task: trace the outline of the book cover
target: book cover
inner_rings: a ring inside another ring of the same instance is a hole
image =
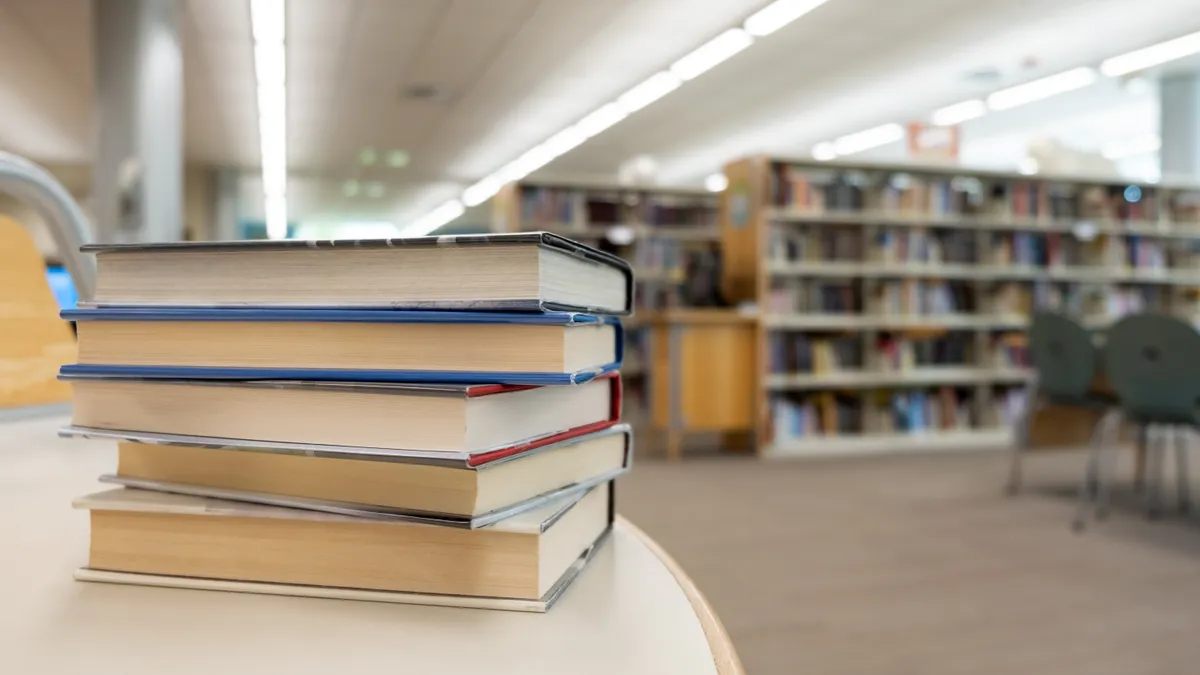
[[[623,310],[615,313],[619,315],[631,315],[633,311],[634,275],[628,262],[616,256],[549,232],[522,232],[518,233],[492,233],[356,240],[256,240],[114,244],[88,244],[79,248],[84,253],[178,251],[264,251],[297,249],[312,250],[326,250],[531,245],[561,253],[618,270],[625,279],[625,301]],[[599,308],[529,299],[497,301],[436,301],[392,302],[373,309],[380,310],[433,309],[514,312],[572,311],[599,312]],[[117,306],[100,303],[81,303],[79,307]]]
[[[166,307],[156,308],[122,308],[66,309],[59,314],[64,320],[80,322],[102,321],[157,322],[241,322],[443,324],[494,324],[557,325],[569,327],[611,325],[615,334],[615,348],[612,362],[599,367],[565,373],[543,372],[461,371],[227,367],[151,365],[77,364],[65,365],[60,372],[63,376],[92,376],[158,379],[273,380],[439,383],[448,384],[560,385],[579,384],[620,369],[624,350],[624,331],[618,317],[568,312],[526,313],[423,311],[403,311],[387,312],[357,309],[223,309]]]

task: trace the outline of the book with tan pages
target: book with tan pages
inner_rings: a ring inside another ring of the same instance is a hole
[[[622,424],[579,436],[544,439],[521,447],[519,452],[501,456],[494,452],[487,462],[470,463],[472,459],[414,458],[395,453],[364,452],[360,448],[304,446],[293,444],[224,446],[208,440],[112,431],[64,429],[62,434],[119,440],[117,473],[101,476],[100,481],[128,487],[284,507],[299,508],[374,519],[417,522],[472,529],[482,528],[613,480],[630,470],[634,440],[629,426]]]
[[[273,307],[535,311],[572,311],[624,315],[632,312],[633,276],[629,264],[617,257],[548,232],[457,235],[365,240],[273,240],[86,245],[80,250],[97,255],[98,278],[93,301],[80,306]]]
[[[126,488],[97,493],[76,500],[75,507],[90,511],[91,541],[88,565],[76,575],[82,580],[145,584],[255,592],[255,585],[290,587],[291,592],[276,587],[277,593],[334,597],[376,593],[409,595],[393,600],[505,608],[502,601],[520,601],[528,612],[530,603],[548,606],[566,590],[611,526],[614,515],[612,482],[582,494],[560,499],[483,529],[469,530],[414,523],[376,520]]]

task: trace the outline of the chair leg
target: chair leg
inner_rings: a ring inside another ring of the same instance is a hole
[[[1177,426],[1173,429],[1175,436],[1175,449],[1176,453],[1175,464],[1177,484],[1177,497],[1180,512],[1186,514],[1191,510],[1190,487],[1190,476],[1188,468],[1188,444],[1190,431],[1187,427]]]
[[[1120,410],[1113,410],[1108,412],[1102,422],[1104,426],[1100,439],[1101,447],[1101,458],[1098,468],[1096,494],[1096,519],[1105,519],[1109,515],[1111,503],[1111,487],[1116,474],[1116,467],[1120,456],[1119,435],[1123,416]]]
[[[1094,426],[1089,443],[1089,448],[1084,480],[1080,485],[1077,510],[1072,526],[1074,530],[1078,532],[1084,529],[1091,500],[1096,492],[1096,486],[1099,481],[1101,452],[1105,436],[1106,423],[1109,418],[1107,414]]]
[[[1138,426],[1135,450],[1134,479],[1134,491],[1138,494],[1145,494],[1146,484],[1148,449],[1148,426],[1144,424]]]
[[[1023,456],[1030,444],[1030,429],[1037,407],[1037,394],[1036,377],[1026,385],[1025,392],[1026,405],[1024,414],[1020,422],[1017,426],[1011,458],[1009,475],[1005,490],[1009,496],[1016,495],[1021,489],[1023,476],[1022,471],[1022,462]]]
[[[1025,449],[1019,440],[1014,445],[1011,455],[1009,475],[1005,490],[1006,494],[1010,496],[1016,495],[1020,491],[1022,482],[1022,468],[1021,463],[1023,454]]]
[[[1146,491],[1147,511],[1147,518],[1155,519],[1162,515],[1162,504],[1163,473],[1165,468],[1166,441],[1162,429],[1156,426],[1152,426],[1148,428],[1147,485]]]

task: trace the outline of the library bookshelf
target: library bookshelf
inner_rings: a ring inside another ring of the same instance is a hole
[[[718,194],[692,189],[577,181],[528,181],[507,184],[493,199],[492,231],[501,232],[541,230],[553,232],[616,254],[630,262],[635,272],[635,314],[624,322],[627,332],[626,357],[622,372],[632,399],[645,402],[651,390],[646,382],[652,367],[650,328],[654,318],[665,311],[718,305],[720,237],[718,225]]]
[[[1126,313],[1153,309],[1193,318],[1200,316],[1200,185],[1128,183],[1111,178],[1030,175],[939,166],[834,162],[757,156],[730,163],[725,170],[730,186],[721,194],[722,289],[728,300],[752,304],[758,311],[754,419],[758,452],[765,456],[835,456],[923,450],[961,450],[1009,445],[1013,420],[1023,413],[1030,374],[1026,345],[1029,315],[1036,309],[1061,309],[1100,329]]]

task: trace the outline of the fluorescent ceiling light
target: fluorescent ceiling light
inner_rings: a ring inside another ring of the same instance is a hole
[[[836,158],[838,154],[833,142],[821,142],[814,146],[811,153],[814,159],[821,161],[828,161]]]
[[[273,239],[287,237],[288,216],[286,196],[287,180],[287,137],[285,29],[286,21],[284,0],[251,0],[250,9],[256,77],[265,219],[268,236]]]
[[[1088,67],[1080,67],[1037,80],[998,91],[987,97],[987,106],[993,110],[1005,110],[1085,87],[1093,83],[1097,77],[1096,71]]]
[[[585,137],[589,138],[597,135],[627,117],[626,111],[618,104],[614,102],[605,105],[580,120],[575,126]]]
[[[753,36],[759,37],[769,35],[825,3],[828,0],[778,0],[748,18],[744,24],[745,31]]]
[[[499,175],[494,174],[483,179],[463,191],[462,198],[463,204],[468,207],[473,207],[481,204],[498,193],[505,183]]]
[[[711,192],[722,192],[728,187],[728,178],[722,173],[715,173],[708,176],[705,180],[705,188]]]
[[[402,237],[415,237],[424,236],[461,216],[465,211],[464,204],[455,198],[439,206],[415,221],[400,232]]]
[[[932,123],[938,126],[952,126],[973,119],[981,117],[987,113],[987,105],[983,100],[973,99],[941,108],[933,112],[931,118]]]
[[[1039,163],[1035,158],[1027,156],[1019,160],[1017,168],[1018,172],[1024,175],[1032,175],[1037,174],[1040,169]]]
[[[250,6],[250,15],[253,41],[257,44],[283,44],[285,37],[285,0],[252,0]]]
[[[682,82],[678,76],[669,71],[661,71],[628,91],[616,100],[626,114],[640,110],[678,88]]]
[[[905,130],[900,124],[890,123],[838,138],[832,143],[833,149],[838,156],[856,153],[904,139]]]
[[[280,195],[276,196],[267,196],[264,201],[265,223],[267,234],[270,239],[282,239],[287,238],[288,222],[286,196]]]
[[[1100,152],[1106,159],[1115,160],[1158,152],[1161,148],[1161,138],[1157,136],[1150,136],[1106,144]]]
[[[754,38],[745,31],[739,28],[731,28],[680,59],[671,65],[670,71],[684,81],[690,80],[700,75],[747,48],[753,43]]]
[[[552,158],[558,157],[583,143],[588,138],[575,126],[565,129],[544,142],[541,146],[548,155]]]
[[[1198,32],[1108,59],[1101,63],[1100,70],[1106,76],[1115,77],[1142,70],[1190,55],[1200,53],[1200,32]]]

